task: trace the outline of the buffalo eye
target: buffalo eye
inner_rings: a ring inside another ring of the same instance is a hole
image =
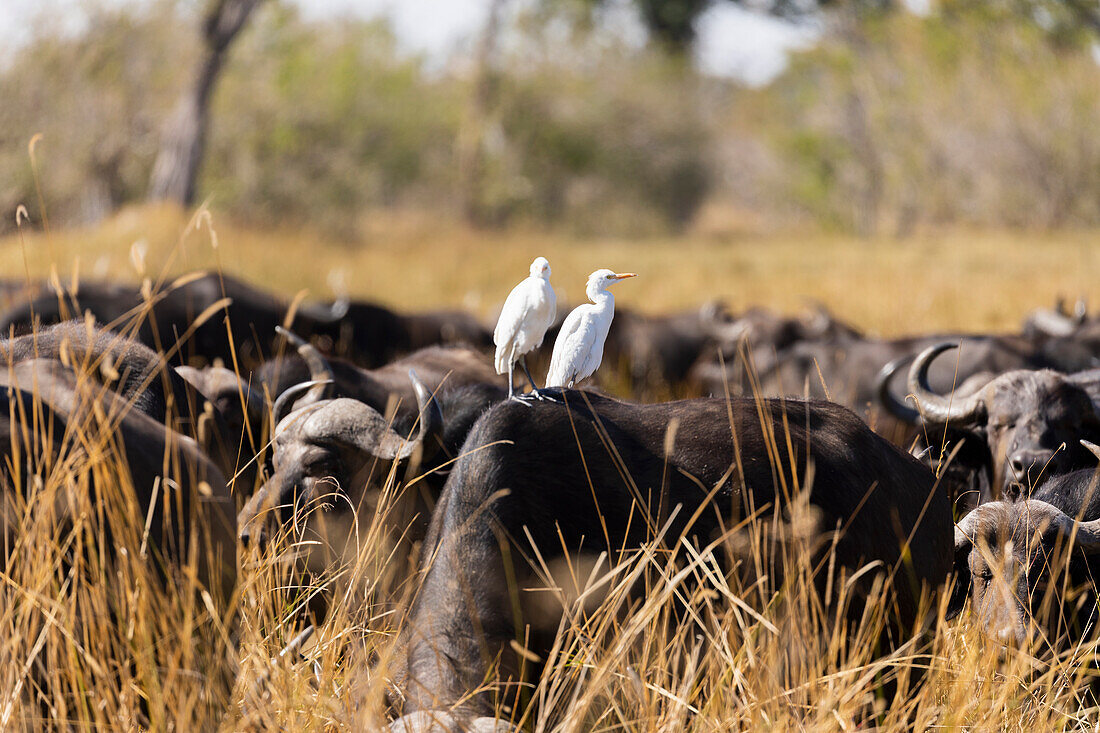
[[[312,476],[333,476],[337,475],[340,463],[338,457],[327,453],[318,455],[308,460],[304,466],[306,473]]]

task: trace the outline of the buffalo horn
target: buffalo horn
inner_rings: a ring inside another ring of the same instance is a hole
[[[1072,538],[1076,547],[1091,552],[1100,551],[1100,519],[1089,521],[1077,521],[1055,506],[1037,499],[1028,499],[1016,502],[991,502],[978,506],[960,520],[955,529],[955,547],[956,553],[971,544],[979,532],[983,521],[997,520],[1002,514],[1006,506],[1012,507],[1013,513],[1021,514],[1030,527],[1038,527],[1044,518],[1051,527],[1057,528],[1060,534],[1068,539]]]
[[[272,426],[273,430],[281,421],[283,417],[301,407],[306,406],[306,404],[296,405],[292,408],[290,405],[298,395],[314,388],[319,385],[330,384],[332,380],[326,380],[322,382],[311,380],[291,386],[286,389],[277,399],[272,409]],[[313,401],[308,404],[315,404]]]
[[[350,445],[379,458],[393,461],[406,459],[418,449],[430,437],[438,436],[442,429],[442,416],[436,402],[429,391],[414,375],[410,374],[417,397],[419,408],[419,428],[416,437],[407,439],[392,429],[382,415],[365,403],[349,398],[340,398],[332,400],[308,417],[304,427],[311,440],[318,442],[332,441]]]
[[[1080,444],[1088,450],[1098,459],[1100,459],[1100,446],[1085,439],[1080,439]]]
[[[297,335],[281,326],[277,326],[276,331],[287,339],[296,349],[309,368],[312,386],[305,396],[296,401],[292,409],[296,410],[311,404],[314,404],[329,397],[330,385],[335,384],[335,375],[329,363],[314,346]],[[281,419],[281,415],[276,410],[274,415],[275,425]]]
[[[989,386],[970,396],[957,400],[953,400],[931,391],[928,381],[928,370],[933,360],[943,352],[958,347],[958,343],[946,342],[929,347],[919,354],[910,368],[908,376],[908,391],[916,397],[921,414],[926,422],[937,424],[945,424],[952,422],[961,425],[969,424],[980,421],[984,416],[985,410],[984,395]]]
[[[876,378],[876,393],[881,405],[894,417],[904,422],[914,425],[920,423],[921,417],[920,412],[897,398],[890,389],[890,383],[893,377],[909,360],[910,356],[903,356],[892,361],[882,368]]]
[[[330,324],[334,324],[339,322],[347,316],[350,308],[350,301],[346,296],[342,296],[328,305],[312,305],[305,306],[301,309],[301,313],[307,317],[319,323]]]

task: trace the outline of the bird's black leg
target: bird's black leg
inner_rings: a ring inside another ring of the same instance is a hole
[[[526,364],[526,358],[524,354],[521,358],[519,362],[531,387],[531,392],[524,397],[532,397],[539,400],[545,399],[537,387],[532,377]]]

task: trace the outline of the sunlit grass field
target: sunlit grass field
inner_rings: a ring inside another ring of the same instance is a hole
[[[170,208],[127,209],[95,228],[23,235],[0,239],[0,268],[9,278],[23,275],[25,264],[33,276],[46,275],[53,264],[67,284],[75,271],[81,279],[139,279],[139,272],[151,277],[201,268],[220,268],[291,296],[306,288],[313,298],[333,298],[333,288],[403,309],[463,307],[490,318],[536,255],[547,256],[553,268],[553,282],[562,303],[580,302],[588,273],[602,267],[637,272],[641,277],[616,291],[617,302],[649,312],[694,307],[711,298],[722,297],[736,310],[757,304],[791,312],[818,301],[861,328],[883,335],[953,329],[999,331],[1015,329],[1030,308],[1050,305],[1059,294],[1072,299],[1100,292],[1100,231],[1042,233],[958,231],[918,235],[902,241],[823,234],[756,234],[716,225],[677,237],[582,239],[530,231],[480,232],[418,215],[379,214],[366,220],[361,242],[334,241],[304,227],[289,231],[238,226],[213,214],[192,215]]]
[[[311,297],[331,298],[334,288],[402,308],[467,307],[488,317],[538,253],[549,257],[562,303],[579,300],[586,273],[603,266],[639,272],[640,278],[619,288],[619,302],[652,312],[695,306],[712,297],[724,297],[734,309],[760,304],[792,312],[814,299],[870,331],[886,334],[942,329],[1013,330],[1027,310],[1062,296],[1091,295],[1100,265],[1095,234],[949,233],[896,241],[863,241],[840,236],[751,235],[700,231],[673,239],[585,240],[530,232],[482,233],[411,218],[372,222],[362,243],[333,242],[308,231],[261,231],[204,214],[191,216],[167,209],[128,210],[95,229],[9,236],[0,243],[0,264],[8,277],[48,275],[53,266],[62,280],[157,278],[198,268],[220,268],[290,296],[308,288]],[[645,547],[611,573],[604,566],[580,586],[599,586],[603,599],[594,609],[568,606],[557,645],[525,716],[500,711],[529,730],[774,730],[846,731],[859,729],[1094,730],[1100,715],[1090,688],[1094,644],[1085,644],[1057,655],[1001,654],[962,618],[945,622],[943,601],[930,608],[930,632],[887,657],[877,657],[872,643],[884,620],[875,598],[862,609],[867,622],[857,635],[833,625],[807,582],[808,549],[794,541],[783,559],[785,584],[740,587],[717,571],[721,547],[681,548],[674,558],[656,546]],[[202,667],[173,623],[217,624],[179,592],[164,594],[136,562],[127,561],[129,637],[118,633],[107,610],[119,606],[113,575],[69,584],[59,575],[64,545],[51,552],[21,551],[19,571],[6,573],[0,593],[0,729],[152,727],[163,730],[369,730],[385,724],[385,692],[393,656],[392,643],[413,586],[411,579],[373,583],[390,560],[371,538],[382,517],[367,518],[358,556],[312,583],[335,595],[331,613],[299,655],[279,653],[303,626],[302,609],[312,591],[294,591],[285,557],[274,550],[242,552],[238,594],[239,650]],[[73,461],[43,467],[46,504],[92,468],[105,472],[118,457],[101,447]],[[100,611],[87,616],[70,612],[75,598]],[[236,675],[235,687],[219,691],[214,681]],[[394,492],[406,477],[394,473],[385,480]],[[630,590],[640,583],[648,589],[641,600]],[[836,604],[855,603],[838,589]],[[34,541],[52,542],[40,529]]]

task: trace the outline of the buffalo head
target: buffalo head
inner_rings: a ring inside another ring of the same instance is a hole
[[[1078,441],[1083,438],[1097,442],[1100,437],[1100,420],[1090,392],[1095,389],[1097,374],[1093,372],[1068,375],[1049,370],[1012,370],[978,385],[970,380],[953,396],[937,394],[928,385],[928,369],[934,358],[958,344],[944,343],[926,349],[913,362],[909,372],[908,390],[915,397],[919,412],[903,405],[880,391],[880,395],[895,415],[932,426],[960,431],[987,445],[990,494],[1030,494],[1031,490],[1050,477],[1095,464],[1096,460]]]
[[[272,475],[250,499],[238,518],[243,543],[264,538],[264,525],[271,521],[294,526],[296,539],[314,539],[323,553],[308,552],[305,564],[309,570],[328,566],[333,556],[340,557],[355,542],[357,525],[368,526],[380,502],[381,486],[394,464],[412,459],[419,463],[437,448],[443,420],[433,396],[411,370],[409,375],[418,400],[417,433],[398,432],[375,408],[352,398],[327,398],[327,364],[312,347],[292,337],[311,367],[313,379],[281,394],[272,411]],[[387,524],[402,532],[418,512],[406,502],[397,502],[391,509]]]
[[[1023,324],[1023,332],[1025,336],[1036,338],[1046,336],[1061,337],[1073,335],[1088,319],[1088,312],[1087,303],[1082,299],[1077,299],[1072,313],[1068,312],[1064,299],[1058,298],[1053,309],[1040,308],[1032,311],[1025,320]]]
[[[1074,572],[1075,565],[1067,560],[1067,552],[1094,554],[1100,551],[1100,520],[1077,521],[1056,506],[1041,500],[1026,499],[1014,502],[996,501],[980,505],[960,520],[955,531],[955,562],[959,580],[951,611],[956,612],[961,608],[967,584],[972,608],[984,632],[1003,643],[1017,645],[1037,636],[1052,642],[1069,628],[1075,611],[1070,589],[1075,583],[1065,583],[1062,576],[1068,571],[1078,582],[1087,579],[1088,571]]]
[[[379,413],[366,404],[350,398],[327,399],[297,407],[277,423],[273,439],[273,474],[243,508],[238,520],[243,543],[264,538],[263,525],[272,520],[295,527],[296,539],[315,539],[331,555],[341,556],[355,539],[357,524],[369,525],[380,502],[381,487],[394,463],[423,459],[441,429],[441,417],[435,401],[421,382],[411,375],[420,406],[418,431],[410,438],[396,431]],[[330,564],[311,552],[305,564],[310,569],[320,569],[319,563]]]

